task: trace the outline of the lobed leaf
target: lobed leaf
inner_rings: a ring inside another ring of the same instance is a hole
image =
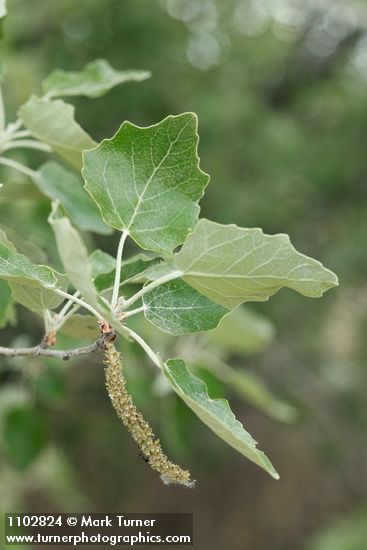
[[[202,196],[209,178],[199,167],[199,159],[197,153],[198,138],[197,131],[197,116],[191,112],[175,116],[170,116],[157,124],[143,129],[125,121],[113,138],[104,140],[93,150],[84,152],[84,166],[82,171],[85,181],[85,186],[99,207],[106,223],[115,229],[127,231],[141,248],[161,252],[170,252],[184,241],[187,234],[196,225],[199,211],[198,201]]]
[[[339,284],[335,274],[323,267],[320,262],[297,252],[286,234],[266,235],[259,228],[245,229],[232,225],[223,225],[203,219],[200,220],[193,233],[188,237],[181,250],[174,256],[176,265],[185,281],[212,300],[228,308],[234,308],[243,302],[252,301],[265,301],[283,287],[288,287],[308,297],[319,297],[327,290]]]
[[[208,395],[206,385],[198,378],[192,375],[182,359],[170,359],[164,365],[164,373],[174,390],[203,422],[217,435],[243,455],[256,464],[265,470],[275,479],[279,479],[279,476],[271,463],[264,453],[256,448],[256,442],[235,417],[229,406],[228,401],[223,399],[211,399]]]
[[[99,59],[87,64],[81,71],[73,71],[69,72],[58,69],[54,70],[43,82],[43,88],[48,97],[65,96],[74,96],[83,95],[87,97],[94,98],[102,96],[118,84],[131,81],[141,81],[148,78],[152,75],[149,71],[137,70],[126,70],[122,71],[116,70],[104,59]]]
[[[74,118],[74,107],[60,100],[52,100],[31,96],[27,103],[22,106],[19,111],[19,115],[26,127],[34,137],[48,144],[53,150],[77,169],[81,169],[82,159],[82,151],[94,147],[96,143],[79,125]]]
[[[36,185],[41,192],[52,200],[59,200],[73,223],[82,230],[103,234],[110,234],[112,229],[106,226],[101,218],[100,213],[96,205],[89,195],[84,189],[79,176],[56,162],[51,161],[42,165],[38,170],[33,180]]]
[[[207,331],[216,328],[223,316],[227,314],[229,310],[213,302],[190,286],[181,279],[177,279],[161,285],[144,295],[143,302],[145,307],[144,311],[145,317],[162,331],[175,335]]]

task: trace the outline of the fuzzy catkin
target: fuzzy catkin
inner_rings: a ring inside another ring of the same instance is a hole
[[[179,466],[171,462],[163,452],[159,439],[156,439],[152,429],[137,409],[126,387],[126,382],[122,373],[122,366],[121,355],[117,352],[113,343],[107,343],[104,358],[106,387],[113,406],[118,416],[129,431],[137,444],[144,459],[148,462],[152,469],[158,471],[162,480],[166,484],[181,484],[191,488],[193,487],[195,482],[191,480],[189,471],[184,470]]]

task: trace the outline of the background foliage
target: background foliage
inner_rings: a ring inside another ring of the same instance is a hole
[[[41,79],[55,67],[73,70],[100,56],[117,68],[133,68],[153,71],[151,80],[119,86],[101,99],[74,98],[78,119],[96,141],[112,135],[124,118],[141,126],[156,123],[165,116],[191,110],[199,114],[201,167],[213,177],[202,205],[202,214],[223,223],[262,227],[267,233],[288,232],[297,248],[321,260],[338,274],[342,286],[319,301],[309,301],[291,292],[281,292],[268,303],[252,306],[242,328],[246,338],[233,338],[233,327],[220,336],[210,335],[205,348],[221,350],[216,376],[205,368],[208,357],[196,357],[194,362],[215,396],[222,395],[227,381],[233,408],[276,465],[282,480],[276,483],[221,443],[171,394],[156,383],[139,350],[131,347],[126,360],[131,391],[171,452],[201,479],[194,492],[164,488],[151,474],[115,418],[105,394],[102,370],[97,360],[68,364],[47,360],[1,360],[0,426],[1,430],[0,489],[3,509],[114,511],[120,509],[152,511],[158,509],[196,512],[198,548],[230,548],[348,550],[364,548],[363,522],[366,499],[366,438],[367,410],[366,385],[367,263],[365,247],[367,209],[365,137],[367,130],[366,80],[367,76],[367,4],[363,2],[333,2],[276,0],[138,0],[58,0],[9,0],[10,14],[3,25],[2,58],[6,102],[12,112],[34,92],[39,92]],[[46,222],[50,207],[26,181],[4,188],[0,197],[0,221],[30,243],[38,244],[58,265],[52,235]],[[20,345],[38,342],[42,328],[31,314],[21,307],[9,313],[11,323],[1,333],[1,345]],[[113,252],[117,243],[110,236],[98,236],[93,244]],[[28,163],[36,168],[43,159],[42,153],[31,152]],[[175,350],[195,348],[188,341],[180,338]],[[164,335],[155,334],[162,347],[171,345]],[[228,373],[223,365],[228,360],[238,368]],[[10,209],[6,197],[16,196],[16,204]],[[316,532],[328,526],[328,532],[311,540]],[[6,183],[9,173],[2,169],[1,181]]]

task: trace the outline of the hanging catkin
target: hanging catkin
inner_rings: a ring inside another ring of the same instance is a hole
[[[117,352],[113,343],[107,343],[104,358],[106,387],[110,397],[113,406],[118,416],[129,431],[137,444],[143,457],[150,465],[154,470],[158,471],[162,480],[166,484],[181,484],[191,488],[195,482],[190,480],[190,473],[170,461],[163,452],[159,439],[156,439],[152,429],[135,406],[131,397],[126,388],[126,382],[122,373],[122,366],[121,355]]]

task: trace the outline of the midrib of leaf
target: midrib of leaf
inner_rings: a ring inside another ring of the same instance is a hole
[[[287,275],[282,277],[274,275],[257,275],[253,274],[251,275],[233,274],[233,275],[223,272],[223,274],[219,273],[197,272],[188,270],[187,272],[185,269],[185,272],[181,274],[206,278],[223,278],[224,274],[226,279],[247,279],[252,280],[255,276],[257,280],[258,279],[277,279],[284,280],[285,278],[290,281],[299,282],[299,279],[293,279]],[[316,279],[302,278],[302,282],[311,282],[316,281]],[[291,270],[292,271],[304,266],[297,266],[298,267]],[[307,265],[306,263],[302,265]]]
[[[267,240],[254,247],[254,241],[257,234],[253,233],[251,248],[247,253],[238,256],[225,270],[221,271],[222,259],[219,258],[214,266],[207,270],[203,269],[196,270],[195,267],[200,261],[205,256],[209,257],[213,251],[221,248],[225,251],[230,245],[243,239],[243,235],[234,238],[208,247],[203,246],[203,251],[196,257],[193,260],[189,266],[185,266],[181,273],[185,280],[191,277],[195,278],[196,285],[202,289],[206,289],[205,280],[212,279],[225,280],[227,285],[240,291],[239,297],[242,296],[244,290],[241,286],[236,284],[236,282],[247,280],[260,289],[262,288],[271,290],[272,286],[270,282],[274,281],[274,289],[276,286],[276,281],[286,281],[292,284],[317,283],[320,279],[307,277],[291,277],[292,272],[299,271],[304,267],[308,267],[310,259],[322,269],[326,271],[322,264],[318,261],[299,253],[294,249],[299,258],[304,257],[307,261],[289,268],[288,272],[283,275],[277,275],[272,273],[266,274],[256,274],[266,266],[269,265],[274,261],[282,261],[281,256],[283,252],[287,253],[289,247],[294,248],[290,242],[288,236],[284,234],[272,235],[266,235]],[[242,274],[240,271],[233,273],[237,265],[242,263],[248,258],[255,254],[262,248],[268,246],[271,241],[275,241],[278,237],[284,237],[288,240],[279,243],[275,250],[261,263],[253,267],[248,271]],[[256,298],[257,290],[255,288],[247,290],[247,298]],[[210,288],[211,292],[226,299],[226,294],[222,294],[218,289]],[[206,238],[212,238],[213,234],[208,233]]]
[[[228,272],[233,269],[236,265],[244,260],[262,248],[268,246],[268,242],[264,242],[259,245],[254,247],[247,253],[237,258],[231,265],[227,267],[225,271],[220,275],[215,272],[215,267],[205,273],[210,277],[221,276],[225,275],[226,279],[231,277],[238,278],[236,275],[228,275]],[[235,238],[224,243],[220,243],[207,249],[204,249],[202,253],[197,257],[187,269],[190,273],[194,275],[202,275],[202,273],[200,272],[191,271],[191,268],[200,261],[202,257],[212,251],[222,247],[224,248],[228,248],[228,246],[238,241],[243,240],[243,235]],[[268,264],[275,258],[279,251],[283,248],[281,243],[280,246],[274,251],[273,255],[264,262],[251,270],[247,275],[249,275],[253,271],[258,268]],[[269,238],[273,238],[277,236],[268,235]],[[239,275],[242,278],[246,278],[246,276]],[[213,271],[214,275],[210,275]],[[268,275],[263,277],[269,277]]]
[[[154,178],[156,174],[160,169],[170,154],[173,146],[177,143],[182,133],[186,128],[191,121],[188,121],[180,130],[176,137],[172,142],[170,139],[170,144],[166,153],[156,167],[152,155],[152,146],[151,149],[151,158],[152,164],[154,168],[152,173],[144,187],[140,195],[138,195],[138,201],[135,208],[128,226],[126,231],[129,231],[137,215],[146,192]],[[132,148],[133,153],[132,157],[132,161],[134,176],[134,185],[136,190],[135,169],[134,156],[133,143]],[[160,229],[162,228],[154,228],[154,230]],[[107,183],[105,179],[106,186],[107,188]],[[182,210],[177,216],[181,214]],[[120,215],[119,217],[122,223]],[[160,194],[155,197],[160,196]]]

